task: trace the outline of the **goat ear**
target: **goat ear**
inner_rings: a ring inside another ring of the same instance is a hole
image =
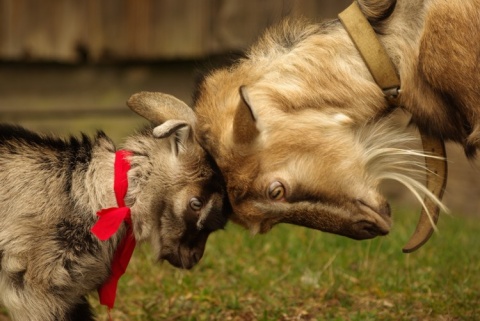
[[[182,120],[167,120],[167,121],[153,129],[153,133],[154,137],[159,138],[168,138],[169,140],[172,152],[177,156],[181,153],[185,152],[188,144],[192,138],[191,134],[191,126],[186,122]]]
[[[239,144],[250,144],[255,140],[259,133],[259,131],[256,125],[256,120],[253,111],[251,102],[249,98],[248,92],[245,86],[241,86],[239,89],[240,98],[240,102],[237,108],[234,116],[233,125],[233,137],[234,143]]]
[[[158,92],[141,92],[133,95],[128,99],[127,104],[129,108],[141,116],[145,118],[154,124],[159,125],[171,119],[183,120],[189,124],[193,124],[196,118],[192,109],[182,101],[170,95]]]

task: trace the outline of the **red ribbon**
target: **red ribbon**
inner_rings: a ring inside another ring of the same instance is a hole
[[[106,305],[109,309],[113,308],[116,296],[118,282],[120,278],[125,272],[134,250],[136,243],[133,233],[130,208],[125,205],[124,199],[128,189],[128,180],[127,173],[130,168],[130,164],[126,157],[132,155],[130,151],[120,150],[115,153],[114,174],[114,189],[118,207],[103,209],[96,213],[100,217],[90,231],[102,241],[107,240],[117,232],[123,221],[127,226],[127,230],[125,236],[120,242],[114,254],[111,269],[111,275],[98,290],[101,305]]]

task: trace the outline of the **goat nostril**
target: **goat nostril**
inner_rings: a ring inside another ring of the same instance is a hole
[[[386,202],[380,206],[379,210],[379,214],[386,217],[391,217],[391,208],[389,203],[387,202]]]
[[[193,259],[196,263],[199,262],[202,256],[202,253],[198,252],[200,251],[195,251],[195,249],[192,254]]]

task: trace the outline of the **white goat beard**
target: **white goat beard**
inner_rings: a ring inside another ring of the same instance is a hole
[[[446,206],[433,194],[428,190],[424,183],[427,169],[425,165],[425,157],[441,159],[438,156],[424,152],[421,148],[419,134],[414,132],[409,128],[401,127],[391,116],[386,118],[374,123],[366,125],[359,129],[356,136],[358,144],[362,145],[363,155],[369,177],[378,183],[383,180],[393,180],[398,182],[406,187],[411,192],[428,214],[432,226],[436,231],[436,226],[433,221],[431,214],[426,207],[423,198],[425,196],[429,198],[437,204],[443,212],[448,212]]]

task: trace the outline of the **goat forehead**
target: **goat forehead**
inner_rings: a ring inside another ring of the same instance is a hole
[[[211,157],[199,144],[195,144],[195,148],[186,151],[184,154],[180,155],[179,162],[180,165],[177,169],[177,171],[185,175],[189,180],[194,179],[197,181],[206,181],[214,179],[219,173],[215,161]]]
[[[197,198],[204,203],[211,201],[221,203],[223,196],[225,193],[225,188],[223,184],[223,180],[219,173],[218,173],[209,167],[199,168],[203,166],[199,166],[188,175],[181,175],[176,183],[176,187],[173,200],[175,211],[177,213],[181,213],[184,209],[188,207],[192,198]]]

